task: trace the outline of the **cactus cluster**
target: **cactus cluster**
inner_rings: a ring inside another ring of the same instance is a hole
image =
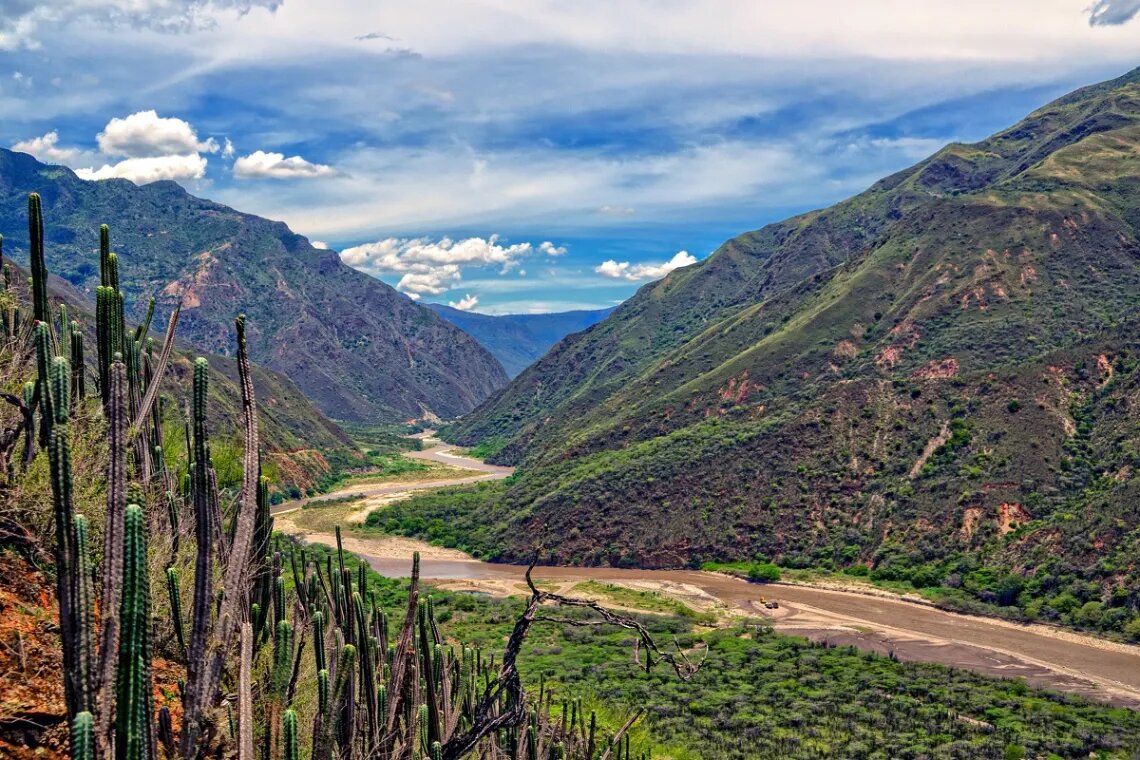
[[[55,556],[66,696],[73,758],[131,760],[236,756],[241,760],[300,760],[307,744],[314,760],[453,760],[469,756],[523,760],[631,760],[626,726],[608,739],[599,738],[596,719],[573,700],[557,705],[544,686],[533,703],[524,693],[515,660],[543,597],[536,589],[501,658],[449,642],[440,634],[432,598],[420,596],[419,557],[415,557],[404,618],[395,626],[380,606],[364,565],[349,569],[337,529],[337,551],[320,561],[303,547],[274,540],[267,479],[262,476],[256,404],[242,316],[235,321],[244,440],[243,477],[240,492],[223,497],[212,465],[208,422],[209,364],[196,359],[186,420],[186,461],[168,467],[162,447],[166,412],[157,394],[170,356],[179,309],[174,309],[160,350],[148,336],[155,305],[151,300],[143,324],[128,331],[116,257],[106,225],[99,230],[101,284],[96,291],[96,358],[90,377],[98,392],[89,398],[82,326],[61,303],[53,314],[49,300],[41,200],[29,197],[32,326],[20,334],[14,298],[3,300],[6,337],[23,345],[36,374],[21,396],[7,399],[21,408],[28,461],[38,446],[50,460]],[[94,566],[89,519],[76,511],[71,455],[73,419],[99,419],[106,425],[106,508],[100,564]],[[155,710],[152,657],[156,644],[185,666],[179,723],[168,705]],[[169,618],[156,626],[151,593],[148,532],[155,527],[170,535],[163,578]],[[185,606],[178,560],[185,546],[193,545],[193,597]],[[297,704],[298,680],[312,670],[316,704]],[[236,680],[236,710],[219,704]]]

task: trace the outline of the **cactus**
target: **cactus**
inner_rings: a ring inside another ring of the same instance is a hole
[[[71,321],[70,326],[70,359],[72,370],[72,392],[73,404],[80,402],[86,395],[86,381],[84,347],[84,338],[77,321]]]
[[[35,336],[35,342],[38,373],[37,386],[40,415],[40,445],[42,449],[47,446],[52,424],[54,420],[52,406],[50,380],[50,366],[53,356],[51,344],[50,327],[46,321],[40,321],[36,323]]]
[[[71,756],[73,760],[95,760],[96,754],[94,730],[94,720],[92,714],[86,710],[77,714],[71,723]]]
[[[75,515],[73,519],[73,541],[75,561],[72,596],[75,639],[75,656],[76,708],[89,713],[95,708],[95,678],[96,644],[94,617],[95,596],[94,592],[88,535],[88,520],[82,515]]]
[[[100,646],[101,682],[100,707],[97,717],[97,733],[102,745],[110,741],[111,704],[117,679],[118,658],[113,655],[119,648],[123,623],[107,624],[119,611],[124,579],[124,565],[126,490],[126,467],[124,389],[124,368],[121,361],[115,361],[110,370],[109,403],[107,407],[108,426],[107,501],[106,521],[104,530],[103,577],[101,606],[104,616]]]
[[[182,652],[186,652],[186,644],[178,572],[175,567],[168,567],[167,572],[167,582],[171,611],[171,618],[179,648]]]
[[[101,224],[99,232],[100,238],[100,266],[101,286],[110,286],[109,278],[110,235],[109,226],[105,224]]]
[[[119,639],[119,662],[116,687],[116,720],[115,747],[117,760],[144,760],[150,756],[153,739],[149,630],[149,594],[144,513],[139,505],[131,504],[126,507],[124,514],[123,555],[123,584],[119,620],[121,635]]]
[[[46,432],[51,478],[56,545],[57,594],[60,611],[60,626],[64,652],[65,693],[69,714],[73,716],[91,706],[86,698],[91,694],[81,685],[76,666],[77,645],[76,616],[73,600],[80,584],[73,538],[74,522],[73,487],[70,454],[70,435],[67,423],[67,404],[65,399],[57,415],[52,414],[50,403],[53,386],[59,386],[61,377],[67,378],[69,371],[65,360],[58,358],[49,362],[47,355],[49,348],[46,322],[37,324],[37,350],[39,370],[38,388],[40,396],[41,421],[40,432],[42,439]]]
[[[313,643],[316,669],[319,671],[326,669],[325,632],[324,614],[317,610],[313,615],[313,620],[314,638]]]
[[[291,709],[286,709],[282,716],[283,742],[283,760],[299,760],[299,747],[297,735],[297,717],[295,712]]]
[[[28,197],[29,254],[32,285],[33,307],[33,319],[39,322],[47,323],[50,317],[47,284],[47,271],[44,248],[44,227],[40,197],[38,193],[31,193]]]
[[[286,619],[280,619],[277,624],[274,645],[273,687],[279,696],[284,696],[292,674],[293,648],[293,632],[292,627]]]
[[[202,676],[205,664],[204,660],[212,615],[212,594],[214,542],[214,529],[207,490],[210,484],[207,423],[208,365],[204,358],[198,358],[194,365],[192,402],[193,446],[191,493],[194,502],[195,532],[197,543],[191,637],[189,645],[188,664],[189,688],[186,703],[186,719],[183,726],[182,741],[185,746],[196,743],[201,727],[197,725],[203,711],[208,708],[208,695],[202,693]]]

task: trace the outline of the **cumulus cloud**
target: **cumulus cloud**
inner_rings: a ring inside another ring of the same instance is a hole
[[[608,260],[595,267],[594,271],[606,277],[631,281],[636,281],[660,279],[673,270],[678,268],[695,264],[697,259],[686,251],[680,251],[667,262],[661,263],[645,263],[633,264],[627,261],[623,262]]]
[[[311,240],[310,243],[312,247],[321,250],[328,250],[329,246],[326,242],[317,240]]]
[[[97,136],[97,142],[101,151],[108,156],[121,156],[129,158],[146,158],[176,155],[184,156],[201,152],[214,153],[220,149],[213,137],[200,142],[194,128],[187,122],[178,118],[159,117],[155,110],[140,111],[123,118],[113,118]]]
[[[180,180],[201,179],[205,174],[207,159],[197,154],[131,158],[113,164],[104,164],[100,169],[88,168],[76,169],[76,175],[85,180],[99,180],[113,178],[121,178],[130,180],[136,184],[142,185],[161,180]]]
[[[310,162],[297,155],[287,158],[283,154],[258,150],[251,154],[240,157],[234,162],[233,171],[235,177],[239,179],[260,179],[264,178],[279,179],[310,178],[335,175],[337,172],[330,166]]]
[[[474,237],[461,240],[446,238],[436,241],[425,238],[390,238],[345,249],[340,255],[345,264],[377,276],[397,274],[403,275],[396,287],[404,292],[437,295],[451,289],[462,281],[462,266],[497,267],[502,275],[518,266],[522,258],[537,251],[552,257],[565,253],[565,247],[555,245],[549,241],[543,241],[536,246],[528,242],[505,245],[500,243],[497,234],[488,238]]]
[[[445,265],[430,268],[426,271],[406,274],[402,277],[397,285],[397,289],[408,293],[439,295],[453,288],[462,279],[459,267],[455,265]]]
[[[59,137],[57,131],[53,130],[44,135],[15,143],[11,146],[11,150],[30,154],[44,162],[68,165],[80,157],[83,152],[76,148],[63,148],[58,145]]]
[[[463,298],[458,301],[449,301],[448,305],[453,308],[463,311],[471,311],[478,303],[478,297],[467,293]]]
[[[89,23],[112,28],[119,27],[142,28],[165,33],[185,33],[215,28],[221,15],[227,12],[241,16],[258,7],[275,12],[283,0],[55,0],[49,4],[29,0],[6,0],[0,3],[0,50],[25,48],[36,49],[40,46],[36,33],[42,27],[58,27],[65,24]]]
[[[1125,24],[1140,14],[1140,0],[1097,0],[1089,10],[1089,26],[1112,26]]]
[[[200,140],[193,126],[181,119],[162,117],[153,110],[137,112],[125,117],[113,117],[96,137],[98,151],[61,146],[58,132],[53,130],[43,135],[18,142],[11,146],[13,150],[30,153],[42,161],[67,165],[75,169],[76,175],[87,180],[122,178],[141,184],[162,180],[194,180],[204,178],[208,162],[204,154],[221,150],[215,139]]]

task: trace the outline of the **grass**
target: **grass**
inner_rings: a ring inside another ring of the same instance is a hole
[[[716,620],[716,616],[709,613],[699,611],[680,601],[656,592],[648,591],[594,581],[585,581],[575,585],[572,590],[608,605],[660,614],[671,615],[689,619],[702,624],[713,624]]]

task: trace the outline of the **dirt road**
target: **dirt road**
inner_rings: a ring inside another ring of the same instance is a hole
[[[1140,647],[1122,645],[1043,626],[1025,626],[992,619],[957,614],[898,599],[862,593],[788,584],[757,585],[726,575],[688,570],[645,570],[605,568],[537,567],[534,578],[556,581],[595,580],[600,582],[651,584],[663,590],[681,585],[701,590],[739,614],[766,617],[778,631],[896,656],[905,660],[940,663],[994,676],[1021,677],[1034,685],[1080,694],[1119,705],[1140,708]],[[365,557],[377,571],[394,578],[408,575],[411,552],[422,548],[421,572],[425,579],[452,582],[497,582],[506,589],[523,580],[524,567],[480,562],[453,550],[444,550],[407,539],[353,537],[347,548]],[[371,495],[392,494],[505,477],[512,471],[452,454],[443,444],[409,455],[478,471],[480,475],[454,480],[350,489]],[[308,534],[307,541],[327,542],[332,536]],[[766,609],[762,601],[777,601],[778,609]]]

